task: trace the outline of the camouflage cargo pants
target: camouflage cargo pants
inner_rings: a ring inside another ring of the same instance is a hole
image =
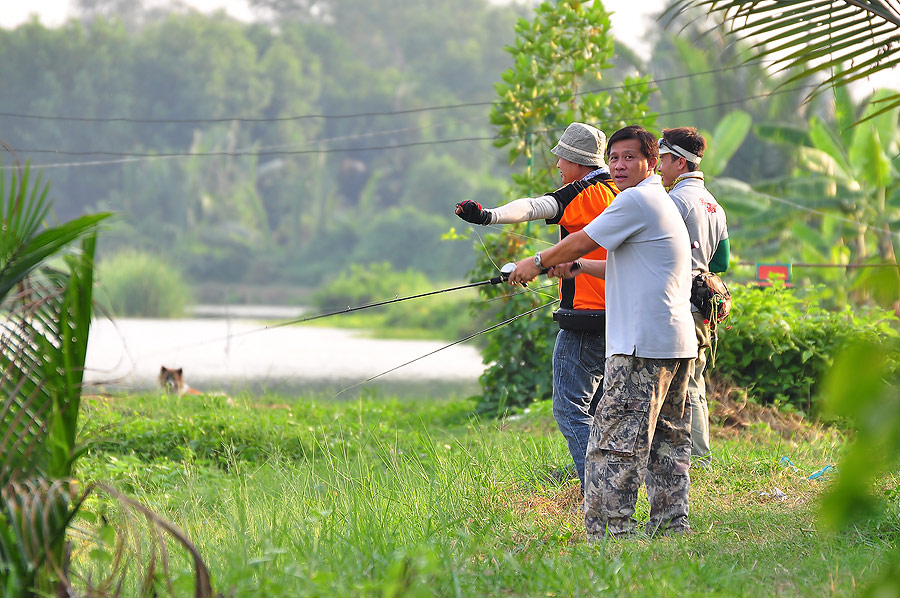
[[[633,533],[637,523],[633,516],[640,484],[645,480],[651,509],[647,533],[676,533],[689,531],[688,518],[689,469],[691,448],[691,408],[686,402],[687,384],[693,369],[693,359],[650,359],[614,354],[606,362],[605,390],[597,409],[591,429],[586,458],[585,522],[589,539],[598,539],[608,535],[618,538]]]

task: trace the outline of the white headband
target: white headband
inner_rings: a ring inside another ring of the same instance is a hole
[[[677,145],[668,143],[663,137],[658,140],[659,151],[660,155],[667,153],[672,153],[681,157],[692,163],[699,165],[701,161],[701,158]]]

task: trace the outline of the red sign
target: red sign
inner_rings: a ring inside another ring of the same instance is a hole
[[[757,281],[761,286],[767,286],[771,284],[769,280],[771,276],[787,283],[791,277],[791,268],[789,264],[757,264],[757,271],[756,275]]]

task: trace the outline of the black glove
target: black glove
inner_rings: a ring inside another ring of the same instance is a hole
[[[457,208],[457,215],[462,219],[468,222],[476,224],[485,225],[489,224],[491,219],[490,213],[482,208],[480,204],[471,200],[466,200],[456,204]]]

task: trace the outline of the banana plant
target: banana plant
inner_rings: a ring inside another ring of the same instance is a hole
[[[893,232],[900,217],[900,108],[883,111],[883,102],[893,94],[887,91],[878,91],[860,110],[855,106],[845,90],[836,90],[836,119],[830,123],[815,115],[803,127],[776,125],[765,125],[757,128],[760,135],[771,140],[791,139],[799,158],[797,169],[788,178],[766,182],[757,188],[779,195],[789,201],[838,218],[842,223],[842,236],[851,251],[850,260],[863,261],[874,258],[884,262],[896,263]]]

